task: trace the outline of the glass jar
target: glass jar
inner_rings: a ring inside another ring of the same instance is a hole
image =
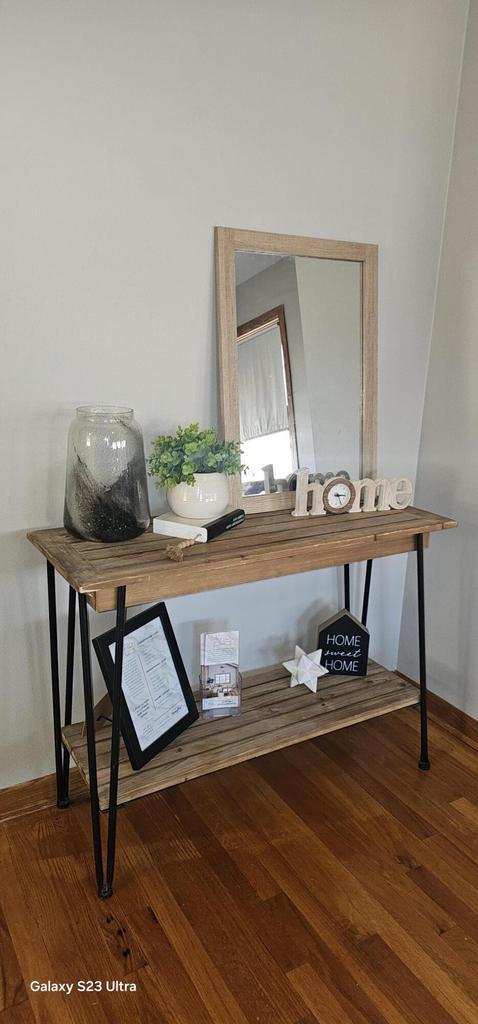
[[[125,407],[107,406],[84,406],[78,408],[69,429],[64,514],[64,525],[70,532],[84,539],[112,542],[129,540],[143,533],[149,525],[150,517],[143,439],[141,429],[134,419],[133,410]]]

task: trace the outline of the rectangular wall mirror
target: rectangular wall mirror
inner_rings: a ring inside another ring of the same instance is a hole
[[[246,470],[233,482],[231,500],[249,513],[294,507],[295,471],[306,467],[316,479],[345,472],[353,479],[376,474],[377,420],[377,246],[218,227],[216,231],[216,276],[222,420],[225,439],[240,439]]]

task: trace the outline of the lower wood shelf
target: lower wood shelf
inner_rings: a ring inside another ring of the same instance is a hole
[[[302,686],[291,689],[289,673],[280,665],[245,673],[243,679],[243,703],[241,716],[209,721],[199,720],[141,770],[136,772],[132,770],[125,748],[121,742],[118,793],[119,804],[240,762],[419,702],[419,689],[374,662],[369,662],[369,675],[359,679],[341,676],[333,677],[314,694]],[[96,731],[99,800],[102,811],[108,808],[111,725],[107,723]],[[82,722],[62,729],[63,741],[76,763],[85,782],[89,785],[87,747]]]

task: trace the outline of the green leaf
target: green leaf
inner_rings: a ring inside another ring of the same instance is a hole
[[[238,473],[244,468],[241,464],[241,450],[239,442],[219,440],[215,429],[211,427],[203,431],[199,431],[199,424],[195,423],[185,427],[178,427],[175,435],[160,435],[152,442],[152,451],[148,461],[149,474],[154,477],[157,487],[172,487],[181,482],[194,484],[194,473],[219,472],[231,475]]]

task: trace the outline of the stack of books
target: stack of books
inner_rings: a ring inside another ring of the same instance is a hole
[[[241,509],[234,509],[230,507],[218,518],[205,521],[181,517],[171,512],[164,513],[153,518],[153,531],[162,535],[204,543],[235,527],[245,520],[245,512]]]

